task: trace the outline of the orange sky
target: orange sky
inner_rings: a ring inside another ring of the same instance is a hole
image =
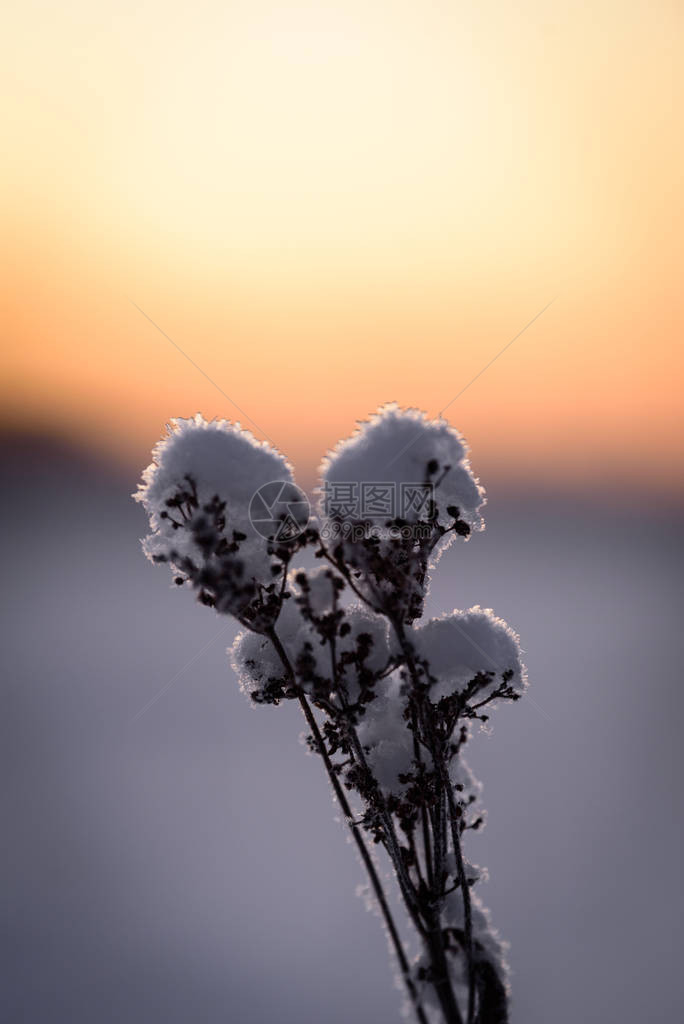
[[[392,399],[437,413],[552,299],[554,303],[447,411],[472,444],[474,466],[484,479],[524,477],[557,487],[601,480],[624,489],[636,471],[660,492],[681,493],[684,137],[681,127],[684,80],[682,7],[602,0],[570,9],[530,0],[515,5],[399,2],[199,2],[194,4],[28,0],[10,12],[0,48],[3,138],[2,238],[3,375],[2,416],[5,426],[37,428],[100,448],[140,467],[168,417],[201,412],[245,420],[233,403],[288,454],[307,483],[322,452],[378,404]],[[131,305],[134,300],[225,393],[226,399]]]

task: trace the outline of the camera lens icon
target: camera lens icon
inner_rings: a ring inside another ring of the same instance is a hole
[[[310,515],[310,505],[306,494],[291,481],[273,481],[261,486],[252,497],[249,508],[249,519],[256,532],[266,539],[282,543],[291,542],[300,536],[306,529]]]

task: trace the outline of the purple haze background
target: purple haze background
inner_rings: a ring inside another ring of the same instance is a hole
[[[322,768],[297,742],[303,727],[294,707],[252,709],[239,690],[225,653],[236,629],[170,586],[167,574],[144,561],[138,542],[146,522],[129,497],[137,479],[41,440],[12,437],[2,448],[4,573],[2,775],[5,839],[1,856],[6,925],[0,1018],[30,1024],[126,1024],[366,1022],[388,1024],[399,1019],[399,1001],[380,924],[354,893],[363,873],[338,823]],[[589,1024],[673,1021],[681,1011],[680,952],[682,828],[681,795],[684,643],[680,623],[681,510],[635,496],[628,502],[505,492],[490,482],[486,532],[448,552],[434,577],[430,613],[479,603],[492,607],[521,632],[531,683],[529,698],[497,714],[492,736],[476,735],[469,760],[483,784],[488,827],[468,840],[469,858],[490,868],[491,880],[479,889],[510,949],[514,990],[512,1024]]]

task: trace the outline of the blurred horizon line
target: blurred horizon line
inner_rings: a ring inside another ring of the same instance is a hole
[[[481,479],[489,502],[494,497],[517,503],[542,500],[552,503],[564,502],[584,508],[590,504],[594,509],[638,515],[647,507],[649,512],[660,511],[666,514],[684,514],[684,491],[664,488],[657,475],[649,482],[642,473],[641,482],[649,483],[648,503],[641,501],[626,480],[607,476],[601,483],[591,476],[579,480],[569,476],[565,485],[559,476],[533,478],[524,474],[515,479],[491,465]],[[127,450],[112,450],[96,443],[83,443],[64,433],[51,433],[38,427],[32,429],[9,423],[0,423],[0,465],[4,468],[25,460],[27,468],[41,470],[51,466],[61,469],[68,467],[86,475],[91,474],[104,481],[108,476],[126,486],[136,486],[151,457],[152,444],[148,450],[142,446],[139,461]],[[298,473],[294,465],[296,483],[312,497],[318,482],[315,469]]]

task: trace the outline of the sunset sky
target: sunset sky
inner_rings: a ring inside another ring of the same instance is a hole
[[[349,1],[145,3],[25,0],[5,14],[0,50],[2,178],[3,427],[64,438],[141,467],[167,419],[197,412],[237,419],[284,450],[308,485],[322,452],[379,404],[391,400],[447,415],[472,443],[474,468],[485,478],[538,481],[555,489],[600,483],[625,491],[681,496],[684,176],[684,12],[680,4],[600,1],[590,4]],[[550,302],[549,308],[458,398],[460,391]],[[155,322],[196,365],[158,331],[136,306]]]

